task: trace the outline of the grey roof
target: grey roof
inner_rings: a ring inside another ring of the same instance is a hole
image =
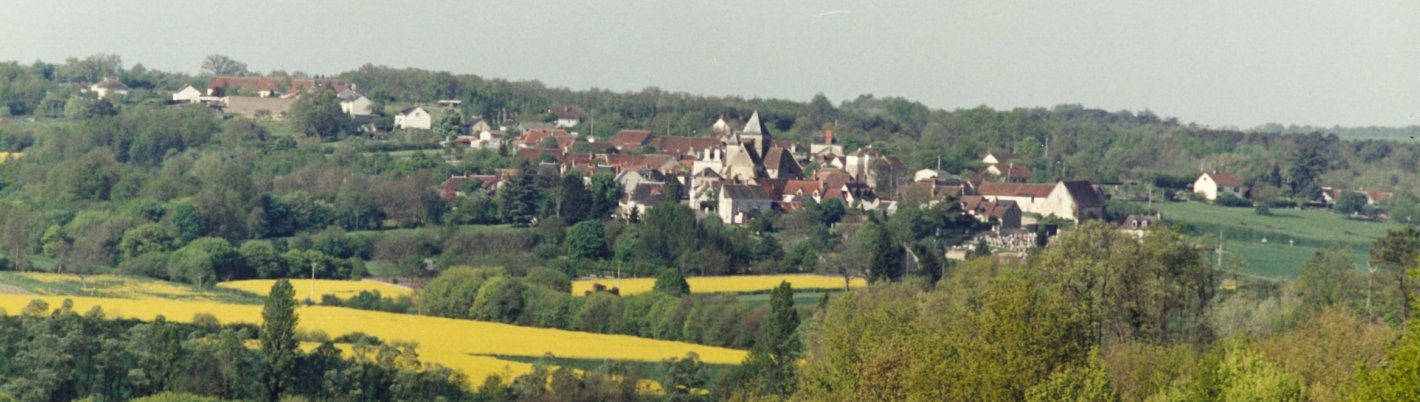
[[[639,183],[633,190],[629,197],[632,201],[645,205],[655,204],[666,200],[664,185],[655,183]]]
[[[336,94],[339,99],[343,101],[351,101],[356,99],[361,96],[359,93],[347,88]]]
[[[755,185],[731,184],[727,184],[722,187],[722,193],[725,197],[733,199],[756,200],[771,200],[773,199],[763,187]]]
[[[1078,207],[1103,207],[1105,204],[1103,198],[1090,182],[1082,181],[1066,181],[1062,182],[1065,188],[1073,199]]]

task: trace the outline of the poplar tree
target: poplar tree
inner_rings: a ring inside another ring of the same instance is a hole
[[[290,384],[299,354],[298,343],[295,332],[298,319],[295,309],[294,289],[287,279],[281,279],[274,284],[264,305],[262,314],[263,322],[260,334],[262,369],[262,380],[266,392],[265,396],[268,401],[278,401],[282,393]]]

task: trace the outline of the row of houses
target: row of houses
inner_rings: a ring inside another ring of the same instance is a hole
[[[757,216],[799,210],[808,202],[821,203],[836,199],[851,207],[866,210],[896,211],[898,197],[909,191],[925,191],[932,203],[948,199],[959,200],[967,213],[1005,228],[1019,228],[1026,214],[1070,220],[1093,219],[1103,217],[1103,198],[1091,183],[1078,181],[1038,184],[1019,183],[1020,174],[994,178],[1000,181],[950,179],[940,172],[925,169],[911,175],[916,181],[909,186],[897,187],[893,198],[878,196],[889,182],[908,173],[900,161],[868,147],[847,154],[826,130],[806,149],[791,142],[776,140],[755,112],[739,129],[723,116],[711,126],[713,137],[686,137],[659,135],[649,130],[621,130],[606,141],[595,142],[554,127],[520,127],[522,134],[505,142],[516,149],[516,159],[534,169],[560,174],[575,173],[586,177],[603,172],[613,174],[626,195],[617,214],[628,217],[666,199],[671,183],[684,190],[684,202],[704,214],[716,214],[726,223],[743,224]],[[479,136],[469,138],[470,147],[478,141],[498,140],[487,135],[491,129],[485,123]],[[804,164],[818,161],[821,167],[811,174],[805,173]],[[444,197],[458,197],[445,186]],[[456,175],[450,182],[470,179]],[[478,177],[496,183],[497,177]],[[462,137],[451,142],[462,145]]]

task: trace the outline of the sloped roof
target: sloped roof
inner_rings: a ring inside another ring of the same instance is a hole
[[[1103,207],[1105,203],[1102,196],[1089,181],[1066,181],[1062,182],[1065,189],[1074,201],[1078,207]]]
[[[742,132],[746,134],[761,134],[768,133],[768,131],[763,124],[756,109],[745,125]]]
[[[401,115],[407,115],[411,113],[416,110],[424,110],[424,114],[428,114],[428,111],[419,106],[408,106],[401,109],[398,114]]]
[[[1216,171],[1203,174],[1206,176],[1210,176],[1214,182],[1221,186],[1234,187],[1240,187],[1244,186],[1244,182],[1232,174]]]
[[[640,204],[646,205],[658,203],[666,200],[665,188],[663,184],[653,183],[638,183],[628,196],[629,199]]]
[[[553,106],[548,109],[553,114],[559,119],[565,119],[578,120],[580,119],[581,111],[577,106]]]
[[[559,147],[565,148],[575,141],[576,137],[573,137],[564,130],[556,129],[537,129],[527,131],[517,139],[518,144],[529,146],[539,146],[546,138],[551,137],[555,138],[558,143]]]
[[[532,148],[521,148],[516,151],[515,160],[522,162],[534,163],[540,161],[544,155],[550,156],[554,159],[557,159],[561,156],[559,150],[554,149]]]
[[[767,169],[774,169],[779,171],[779,175],[802,176],[802,169],[799,163],[787,149],[778,147],[771,147],[765,155],[762,164]]]
[[[126,90],[130,88],[121,82],[112,78],[108,78],[95,85],[97,88],[117,90]]]
[[[734,184],[727,184],[722,187],[722,194],[726,197],[732,199],[757,200],[772,200],[770,194],[761,187],[756,185]]]
[[[715,148],[721,146],[720,142],[714,138],[706,137],[655,136],[649,143],[659,152],[670,154],[682,154],[693,153],[707,149]]]
[[[1033,177],[1033,173],[1029,167],[1025,165],[1006,163],[998,163],[993,165],[997,171],[1001,172],[1003,177],[1010,178],[1016,178],[1029,179]]]
[[[814,173],[814,177],[823,183],[825,189],[836,189],[840,188],[845,184],[851,182],[852,179],[850,175],[838,168],[823,168]]]
[[[1029,197],[1043,198],[1048,197],[1053,190],[1055,186],[1051,184],[1027,184],[984,182],[979,185],[976,191],[979,195],[986,196]]]
[[[800,194],[809,196],[816,192],[823,193],[823,183],[818,180],[788,180],[785,184],[783,194]]]
[[[648,130],[631,130],[625,129],[619,131],[607,140],[606,142],[620,148],[635,148],[649,143],[652,139],[652,132]]]

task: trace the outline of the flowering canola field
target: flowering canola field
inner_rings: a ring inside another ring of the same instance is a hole
[[[300,331],[323,331],[332,337],[359,331],[387,340],[415,341],[422,360],[437,363],[465,373],[474,387],[490,374],[517,375],[530,371],[530,364],[502,360],[487,356],[492,354],[537,357],[549,352],[559,357],[653,362],[695,351],[706,364],[739,364],[747,353],[739,350],[618,335],[609,335],[517,326],[497,323],[389,313],[322,306],[303,306],[298,308]],[[211,313],[225,323],[233,322],[260,323],[261,305],[230,304],[212,301],[145,298],[114,298],[66,296],[0,295],[0,308],[10,314],[18,314],[32,299],[41,299],[53,306],[59,306],[64,299],[73,299],[75,311],[83,312],[100,305],[108,316],[151,320],[160,314],[173,321],[188,322],[198,313]]]
[[[392,298],[403,296],[413,296],[413,291],[406,287],[377,281],[367,280],[361,281],[317,279],[315,283],[315,291],[316,295],[313,300],[319,301],[324,295],[332,295],[341,299],[348,299],[363,291],[379,291],[382,296]],[[220,282],[217,286],[225,288],[243,291],[265,297],[276,281],[268,279]],[[290,279],[291,283],[296,292],[296,298],[301,300],[311,297],[312,279]]]
[[[692,293],[733,293],[763,291],[771,290],[784,281],[788,281],[795,290],[812,289],[842,289],[845,283],[843,277],[807,274],[796,274],[794,275],[755,275],[704,277],[692,277],[687,279]],[[621,295],[630,295],[652,291],[655,278],[631,278],[613,279],[603,278],[601,279],[586,279],[574,281],[571,292],[575,295],[583,295],[592,289],[594,284],[599,283],[609,288],[618,287]],[[853,278],[850,285],[855,288],[867,286],[863,278]]]

